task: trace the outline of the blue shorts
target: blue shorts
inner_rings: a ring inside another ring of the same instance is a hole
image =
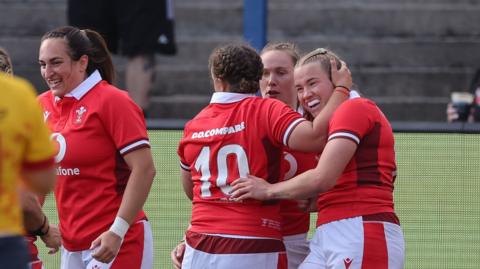
[[[9,236],[7,237],[0,237],[0,260],[1,268],[18,269],[27,269],[28,263],[28,258],[29,260],[27,248],[24,238],[21,236]]]

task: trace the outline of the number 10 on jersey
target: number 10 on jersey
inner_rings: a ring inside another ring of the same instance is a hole
[[[229,192],[231,187],[227,181],[230,169],[235,169],[231,167],[229,168],[227,164],[227,157],[231,154],[235,154],[235,158],[237,163],[239,177],[245,177],[250,173],[249,168],[247,155],[244,149],[239,144],[230,144],[221,147],[216,154],[216,162],[218,174],[215,179],[215,175],[212,176],[210,171],[210,158],[215,158],[215,156],[211,156],[211,151],[209,146],[203,147],[195,163],[195,168],[201,175],[200,179],[201,183],[201,197],[207,198],[212,196],[211,192],[212,184],[214,184],[213,188],[219,188],[225,196],[229,196]],[[235,180],[237,178],[232,178],[231,181]]]

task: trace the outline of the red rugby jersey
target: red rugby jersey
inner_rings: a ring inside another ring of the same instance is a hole
[[[239,177],[249,174],[263,178],[272,183],[276,182],[282,177],[281,170],[282,149],[287,143],[289,135],[298,123],[304,120],[300,115],[278,100],[261,98],[246,94],[228,93],[214,93],[210,104],[185,126],[184,135],[179,145],[178,151],[182,168],[191,172],[194,193],[191,226],[192,231],[202,233],[225,234],[281,238],[279,210],[278,202],[272,201],[261,202],[252,200],[241,202],[231,200],[229,193],[231,188],[229,184]]]
[[[54,97],[50,90],[38,97],[44,110],[44,118],[53,133],[51,138],[58,143],[58,153],[55,159],[58,163],[57,173],[58,177],[55,189],[55,194],[60,222],[60,228],[64,247],[70,251],[76,251],[88,249],[92,241],[109,228],[113,222],[119,208],[130,173],[130,169],[122,157],[126,154],[142,147],[150,147],[144,120],[140,109],[130,98],[126,92],[118,89],[102,80],[97,70],[64,98]],[[137,215],[136,220],[145,217],[143,211]]]
[[[394,212],[393,201],[393,186],[396,174],[396,168],[393,131],[390,124],[384,115],[373,101],[363,98],[349,99],[337,109],[329,123],[329,141],[338,138],[352,139],[359,147],[332,189],[320,195],[317,204],[319,211],[317,225],[319,225],[333,221],[358,216],[388,212]]]
[[[282,231],[282,235],[286,236],[298,234],[307,233],[309,229],[310,219],[310,213],[299,210],[298,203],[296,200],[280,200],[280,210]],[[284,179],[287,180],[308,170],[315,168],[318,162],[317,154],[294,151],[284,148],[284,157],[282,161],[282,167],[285,171]]]

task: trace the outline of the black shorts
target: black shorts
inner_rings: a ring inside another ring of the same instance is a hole
[[[150,54],[157,53],[171,55],[176,53],[176,44],[174,38],[174,22],[172,0],[68,0],[68,9],[67,13],[69,26],[70,25],[83,29],[87,28],[98,31],[106,40],[108,47],[111,52],[131,57],[143,54]]]
[[[0,237],[0,268],[19,269],[23,269],[27,268],[29,257],[25,239],[21,236],[8,236],[6,237]]]

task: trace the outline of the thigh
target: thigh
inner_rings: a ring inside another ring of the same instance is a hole
[[[118,254],[110,268],[115,269],[129,268],[136,269],[151,269],[153,266],[153,239],[151,227],[148,221],[142,220],[131,226],[127,234]]]
[[[223,235],[210,235],[191,232],[187,232],[186,239],[186,249],[182,264],[182,269],[197,268],[221,269],[226,268],[230,269],[251,268],[280,269],[287,269],[287,264],[284,243],[277,239],[258,238]]]
[[[6,237],[0,237],[0,263],[2,264],[1,268],[22,269],[26,269],[28,262],[28,253],[27,249],[26,244],[22,236],[10,236]]]
[[[69,251],[62,247],[61,250],[61,269],[83,269],[86,267],[86,263],[83,261],[82,256],[82,251],[74,252]]]
[[[222,269],[226,268],[231,269],[259,268],[266,269],[287,269],[287,265],[285,253],[280,253],[276,252],[272,253],[230,254],[219,254],[202,252],[193,248],[186,244],[186,248],[182,264],[182,269]]]
[[[309,253],[309,247],[307,239],[305,234],[300,234],[296,235],[290,236],[285,236],[283,241],[285,245],[288,262],[288,269],[296,269],[303,261]]]
[[[405,245],[403,233],[401,227],[398,225],[390,223],[384,223],[385,237],[387,246],[388,260],[388,269],[404,269],[405,249]]]
[[[360,269],[362,265],[364,242],[363,238],[364,230],[362,217],[355,217],[332,222],[319,227],[323,230],[324,240],[324,245],[326,268],[333,269],[343,269],[347,268],[352,269]]]
[[[387,222],[369,222],[367,221],[363,223],[363,242],[362,268],[396,269],[400,269],[403,268],[404,260],[404,243],[403,234],[399,225]],[[353,267],[357,269],[361,267]]]
[[[363,221],[362,217],[355,217],[326,224],[321,226],[322,231],[324,235],[324,248],[326,260],[326,268],[337,269],[361,269],[365,268],[388,269],[398,269],[403,268],[404,258],[404,243],[403,234],[399,225],[393,223],[381,221]]]
[[[309,245],[309,253],[302,263],[300,264],[299,269],[326,269],[326,259],[324,253],[323,244],[324,246],[322,230],[320,228],[317,228]]]

